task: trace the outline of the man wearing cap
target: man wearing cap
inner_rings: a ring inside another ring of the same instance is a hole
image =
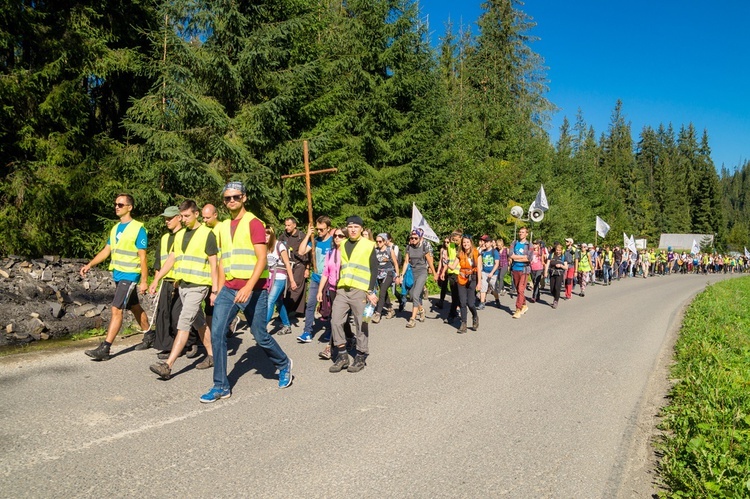
[[[492,247],[491,242],[491,238],[486,234],[480,237],[480,257],[482,261],[480,297],[480,303],[477,307],[478,311],[485,308],[486,297],[488,290],[494,295],[498,307],[500,302],[498,293],[496,289],[497,277],[497,272],[500,262],[500,256],[498,250]]]
[[[110,359],[110,348],[120,330],[123,320],[123,309],[130,309],[143,331],[149,327],[147,315],[140,305],[136,291],[138,285],[142,295],[147,291],[148,268],[146,259],[147,233],[142,223],[133,219],[131,213],[134,207],[134,198],[128,194],[119,194],[114,201],[115,211],[120,221],[112,228],[106,245],[91,261],[80,269],[80,274],[83,278],[91,268],[111,257],[109,268],[112,272],[116,287],[111,309],[112,316],[108,328],[106,339],[95,349],[85,351],[86,355],[98,361],[105,361]]]
[[[279,388],[286,388],[292,384],[292,360],[286,355],[272,336],[267,332],[266,323],[268,300],[267,282],[268,278],[266,236],[264,223],[243,207],[247,199],[245,186],[240,182],[230,182],[223,188],[223,200],[231,216],[218,226],[219,237],[218,244],[221,249],[221,259],[218,266],[218,293],[215,298],[212,337],[212,346],[214,350],[213,387],[199,398],[202,403],[210,403],[232,396],[227,372],[227,342],[225,331],[239,311],[243,311],[257,345],[264,351],[279,372]]]
[[[215,235],[212,230],[198,221],[200,211],[195,201],[189,199],[182,202],[179,207],[180,215],[184,228],[176,233],[172,249],[163,266],[155,275],[150,288],[150,293],[155,294],[158,282],[170,272],[173,268],[182,307],[177,323],[177,332],[168,359],[149,366],[150,370],[165,380],[170,379],[172,367],[187,343],[191,328],[195,327],[207,351],[207,358],[195,367],[199,369],[204,369],[213,366],[213,353],[211,348],[210,331],[207,326],[201,304],[207,295],[214,296],[218,283],[216,267],[218,249]]]
[[[155,322],[156,333],[147,332],[144,336],[143,341],[134,348],[138,350],[143,350],[154,346],[157,350],[168,353],[172,349],[173,339],[177,332],[176,327],[179,315],[182,308],[181,303],[174,287],[174,269],[163,278],[158,298]],[[163,266],[172,250],[176,233],[182,228],[179,210],[177,206],[168,206],[160,216],[164,217],[168,232],[161,237],[155,256],[154,269],[158,272]]]
[[[574,283],[575,273],[576,249],[573,245],[574,241],[572,238],[565,238],[566,248],[563,254],[564,261],[567,265],[567,271],[566,269],[564,284],[565,282],[565,299],[568,300],[572,297],[572,292]]]
[[[358,216],[349,216],[346,221],[349,238],[341,246],[341,265],[337,287],[337,294],[332,306],[331,316],[333,343],[337,351],[335,363],[328,371],[335,373],[345,369],[349,372],[360,372],[365,366],[369,352],[368,339],[369,333],[368,324],[363,322],[362,318],[366,302],[369,301],[374,307],[379,299],[376,294],[378,262],[374,242],[362,237],[363,220]],[[350,310],[354,323],[354,332],[356,340],[356,355],[354,361],[350,366],[349,357],[346,348],[346,338],[344,328]]]

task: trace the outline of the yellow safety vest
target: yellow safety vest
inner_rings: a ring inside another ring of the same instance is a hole
[[[173,234],[171,232],[163,235],[161,239],[159,260],[160,258],[161,268],[163,268],[168,257],[171,252],[174,245],[175,240],[173,238],[172,247],[167,247],[169,236]],[[171,270],[163,277],[170,279],[175,279],[175,266],[173,266]]]
[[[176,234],[173,249],[176,257],[175,264],[175,278],[193,284],[210,286],[212,283],[208,256],[205,251],[206,244],[208,237],[211,233],[211,229],[201,224],[195,231],[185,250],[182,249],[184,237],[186,233],[186,229],[182,229]]]
[[[226,220],[220,223],[216,228],[220,236],[217,242],[221,250],[222,264],[226,280],[239,279],[250,279],[257,263],[257,258],[251,238],[249,225],[251,221],[257,217],[251,213],[247,211],[238,224],[233,239],[231,233],[231,220]],[[260,277],[268,278],[269,274],[267,266]]]
[[[449,264],[454,261],[457,257],[458,250],[456,244],[452,243],[449,243],[447,251],[448,255],[448,262]],[[446,272],[448,274],[455,274],[455,275],[459,274],[459,268],[457,265],[456,268],[452,270],[449,266]]]
[[[130,273],[141,273],[141,265],[136,246],[137,235],[144,224],[132,219],[127,225],[120,235],[119,241],[116,239],[118,223],[111,229],[109,241],[111,249],[111,260],[109,266],[109,270],[115,270]]]
[[[578,271],[585,272],[592,271],[589,259],[589,253],[581,251],[580,256],[578,267]]]
[[[369,291],[370,280],[371,276],[370,265],[370,257],[375,246],[375,243],[365,238],[360,238],[356,243],[349,257],[344,249],[341,252],[341,263],[340,274],[337,286],[338,288],[349,287],[365,291]]]

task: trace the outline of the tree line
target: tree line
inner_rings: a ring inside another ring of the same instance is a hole
[[[661,232],[716,233],[720,244],[748,239],[744,203],[734,202],[748,191],[727,173],[720,179],[711,160],[708,133],[698,133],[692,125],[645,127],[635,142],[621,102],[616,102],[609,128],[598,136],[579,111],[572,124],[566,119],[554,145],[545,129],[555,106],[546,99],[547,82],[543,58],[533,50],[535,24],[517,0],[485,0],[475,28],[448,25],[438,47],[430,46],[428,28],[413,0],[173,0],[166,2],[135,0],[40,1],[14,0],[0,5],[0,253],[34,255],[54,253],[73,257],[94,254],[113,219],[112,201],[118,192],[129,192],[137,199],[135,213],[154,234],[162,230],[161,210],[186,198],[217,204],[223,183],[239,179],[248,185],[249,208],[270,224],[290,215],[307,220],[304,179],[281,180],[281,176],[302,171],[302,140],[309,141],[312,170],[337,167],[338,173],[312,176],[314,213],[331,215],[336,223],[356,213],[376,232],[387,230],[401,240],[410,228],[411,205],[415,202],[439,235],[459,227],[469,233],[512,237],[514,224],[509,212],[512,205],[528,206],[543,183],[551,205],[544,221],[533,229],[547,240],[592,239],[597,214],[611,224],[610,242],[621,240],[622,231],[655,241]]]

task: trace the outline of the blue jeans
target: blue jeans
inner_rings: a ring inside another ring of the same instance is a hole
[[[284,326],[290,327],[290,322],[284,301],[282,296],[281,296],[285,288],[287,281],[286,279],[282,280],[275,279],[268,295],[268,308],[266,324],[270,322],[275,308],[278,304],[279,316]]]
[[[611,272],[611,267],[609,263],[604,263],[602,267],[603,281],[606,284],[611,281],[611,277],[610,270]]]
[[[264,290],[251,292],[249,299],[243,303],[234,303],[237,291],[223,286],[215,300],[211,337],[214,359],[214,388],[222,390],[231,389],[227,374],[227,350],[226,333],[228,326],[234,319],[241,309],[251,326],[251,331],[256,342],[264,351],[276,368],[280,370],[289,366],[289,359],[266,329],[267,321],[268,292]]]
[[[311,278],[309,283],[308,296],[305,311],[305,317],[304,330],[305,332],[314,333],[315,319],[315,311],[317,307],[317,294],[319,289],[320,283],[315,281]],[[326,331],[330,333],[330,320],[326,327]]]

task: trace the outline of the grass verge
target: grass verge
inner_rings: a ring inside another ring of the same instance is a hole
[[[663,453],[660,465],[661,477],[668,490],[659,495],[663,497],[750,497],[750,277],[724,281],[709,287],[696,298],[687,310],[676,346],[676,363],[672,369],[672,377],[678,380],[671,392],[671,402],[663,411],[662,429],[666,432],[658,447]]]

